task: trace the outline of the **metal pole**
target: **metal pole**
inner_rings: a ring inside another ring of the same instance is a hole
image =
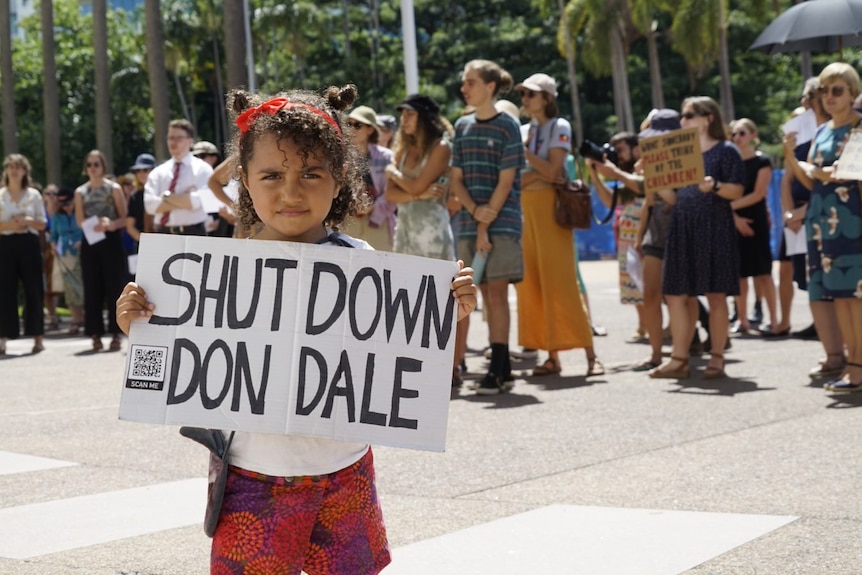
[[[412,0],[401,0],[402,29],[404,60],[406,88],[407,94],[417,93],[419,91],[418,70],[415,26],[414,13],[414,9]]]
[[[256,76],[255,72],[250,20],[249,0],[243,0],[243,15],[247,66],[248,80],[248,87],[249,91],[256,91]]]

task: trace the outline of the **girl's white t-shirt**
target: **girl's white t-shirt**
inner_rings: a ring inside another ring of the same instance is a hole
[[[229,464],[248,470],[272,476],[283,477],[321,475],[335,472],[350,466],[366,454],[369,448],[369,444],[346,442],[322,438],[245,432],[236,431],[229,453]],[[343,234],[337,236],[357,249],[374,249],[366,242]],[[338,245],[331,241],[324,245]]]

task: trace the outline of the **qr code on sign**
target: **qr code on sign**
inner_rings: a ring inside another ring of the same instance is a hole
[[[129,377],[141,380],[163,382],[164,378],[168,348],[151,346],[132,345],[131,358],[129,373]]]

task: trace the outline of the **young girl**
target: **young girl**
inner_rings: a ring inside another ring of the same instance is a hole
[[[376,574],[390,562],[388,544],[376,492],[372,453],[368,445],[317,438],[237,432],[229,451],[231,465],[219,522],[212,544],[211,573],[228,574],[255,573],[270,574],[357,575]],[[264,102],[240,90],[229,96],[240,132],[235,147],[240,185],[238,215],[251,230],[260,221],[264,226],[254,239],[291,241],[371,249],[366,243],[333,231],[356,206],[363,187],[362,164],[355,147],[349,144],[339,113],[351,105],[357,96],[354,85],[329,88],[323,97],[307,92],[293,92]],[[151,317],[154,308],[139,285],[129,283],[117,303],[120,326],[127,332],[133,319]],[[476,298],[471,268],[462,268],[452,283],[460,320],[475,308]]]

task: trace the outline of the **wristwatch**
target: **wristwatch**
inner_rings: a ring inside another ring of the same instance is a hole
[[[788,211],[783,214],[784,215],[784,219],[786,222],[790,222],[794,219],[794,215],[792,211]]]
[[[718,193],[721,185],[721,183],[718,179],[714,180],[714,184],[712,190],[713,193]]]

